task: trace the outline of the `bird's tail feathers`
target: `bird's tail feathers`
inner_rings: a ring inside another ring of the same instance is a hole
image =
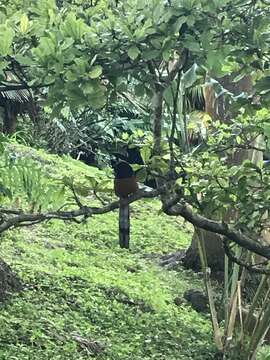
[[[120,247],[123,248],[129,248],[130,228],[130,215],[129,204],[125,204],[124,202],[120,200],[119,215],[119,239]]]

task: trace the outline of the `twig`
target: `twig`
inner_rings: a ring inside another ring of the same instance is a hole
[[[94,188],[93,192],[96,198],[100,201],[102,205],[106,205],[106,201],[105,201],[98,195],[96,190]]]
[[[224,236],[223,241],[224,249],[227,256],[231,261],[241,266],[251,272],[256,273],[267,275],[269,276],[270,274],[270,269],[262,268],[259,266],[264,265],[268,265],[269,263],[269,261],[268,260],[260,263],[254,264],[248,263],[242,260],[236,256],[234,254],[230,247],[228,239],[227,240]]]
[[[76,193],[73,183],[72,185],[71,183],[70,188],[72,190],[73,196],[75,200],[77,205],[78,205],[80,209],[84,207],[84,206],[81,202],[77,194]]]

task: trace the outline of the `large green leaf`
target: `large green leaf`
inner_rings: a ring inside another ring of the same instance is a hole
[[[140,151],[141,156],[143,160],[144,164],[147,164],[148,163],[151,156],[151,148],[148,146],[143,146]]]
[[[182,79],[183,86],[184,88],[188,88],[190,87],[196,82],[197,78],[197,72],[198,66],[195,62],[193,65],[188,71],[183,74]]]
[[[20,30],[22,34],[26,34],[29,28],[29,20],[27,15],[25,14],[23,14],[20,21]]]
[[[186,21],[187,18],[184,16],[180,16],[182,17],[179,17],[175,23],[174,23],[172,27],[173,27],[174,32],[177,33],[181,30],[182,26]]]
[[[42,61],[43,60],[49,56],[54,55],[55,55],[56,51],[56,43],[52,37],[43,37],[40,39],[40,43],[38,47],[33,49],[33,53],[36,57]]]
[[[72,38],[75,40],[82,40],[83,35],[89,30],[88,26],[84,23],[82,19],[77,19],[76,14],[72,12],[68,14],[66,19],[61,28],[62,31],[64,35]]]
[[[96,66],[95,65],[89,73],[89,77],[92,79],[95,79],[99,77],[102,73],[102,67],[99,65]]]
[[[258,81],[257,82],[255,86],[256,90],[260,91],[258,92],[266,93],[270,91],[270,76],[267,76],[263,78]]]
[[[0,28],[0,55],[2,56],[6,56],[11,54],[12,50],[11,46],[13,41],[13,39],[15,34],[12,28],[8,27],[5,25],[1,25]]]
[[[140,51],[137,46],[133,46],[129,48],[128,51],[128,56],[133,60],[134,60],[139,56],[140,52]]]
[[[191,35],[187,35],[184,43],[187,49],[188,49],[192,52],[198,52],[202,49],[200,49],[200,45],[198,41],[199,40],[197,40],[193,37]]]

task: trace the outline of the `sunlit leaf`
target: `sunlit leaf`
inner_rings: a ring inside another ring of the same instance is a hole
[[[89,73],[89,77],[92,79],[95,79],[99,77],[102,73],[102,67],[99,65],[96,66],[95,65]]]
[[[129,48],[128,52],[128,56],[133,60],[134,60],[139,56],[140,52],[140,50],[135,46],[133,46]]]
[[[20,30],[22,34],[28,33],[27,32],[29,28],[29,20],[26,14],[23,14],[20,21]]]

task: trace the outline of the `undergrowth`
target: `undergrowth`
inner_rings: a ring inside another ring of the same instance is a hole
[[[190,288],[202,288],[202,282],[197,276],[182,269],[178,271],[167,271],[158,265],[159,256],[164,253],[172,252],[187,247],[191,239],[191,234],[183,221],[160,214],[158,201],[145,201],[132,205],[132,219],[131,248],[129,251],[118,248],[118,235],[117,212],[90,218],[87,224],[81,225],[56,221],[33,227],[22,228],[8,232],[2,239],[0,255],[18,273],[24,284],[23,291],[12,295],[9,300],[1,305],[0,318],[0,360],[9,360],[80,360],[92,357],[109,360],[137,360],[148,359],[185,360],[189,359],[204,360],[214,359],[215,350],[212,339],[212,330],[208,315],[198,314],[186,304],[176,306],[174,299],[182,296],[184,291]],[[69,164],[69,170],[76,175],[77,169],[85,166]],[[61,165],[66,169],[66,159],[63,163],[57,158],[57,172],[61,173]]]

